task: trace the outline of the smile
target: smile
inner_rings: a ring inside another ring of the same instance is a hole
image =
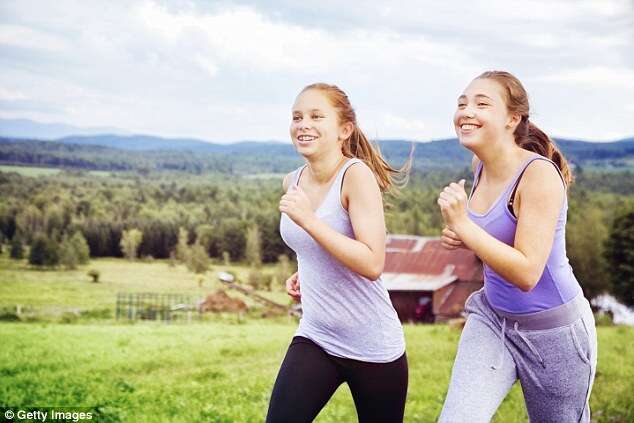
[[[304,142],[308,142],[313,141],[317,138],[316,136],[308,135],[301,135],[296,138],[300,141]]]

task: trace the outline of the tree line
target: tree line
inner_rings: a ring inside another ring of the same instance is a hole
[[[52,265],[77,266],[89,257],[151,257],[159,259],[177,258],[189,263],[192,269],[204,267],[205,258],[247,262],[256,268],[262,263],[271,263],[293,255],[280,238],[278,202],[281,194],[281,178],[256,178],[226,174],[149,173],[145,176],[124,173],[103,177],[74,172],[63,172],[54,176],[35,178],[9,172],[0,172],[0,240],[14,253],[29,247],[29,260],[36,265]],[[634,211],[634,190],[627,191],[631,179],[626,172],[583,172],[571,188],[567,232],[567,248],[572,265],[588,296],[607,291],[618,293],[623,298],[631,297],[633,289],[634,237],[631,224]],[[438,236],[442,227],[442,219],[436,204],[437,193],[447,181],[470,177],[470,170],[466,168],[413,174],[408,185],[396,196],[386,196],[386,224],[391,233],[431,236]]]

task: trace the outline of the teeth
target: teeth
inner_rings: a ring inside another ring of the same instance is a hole
[[[473,124],[462,124],[461,127],[461,129],[469,130],[478,128],[478,126]]]
[[[302,135],[297,138],[301,141],[313,141],[316,137],[314,136],[304,135]]]

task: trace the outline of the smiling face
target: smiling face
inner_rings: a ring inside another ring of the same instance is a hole
[[[340,125],[337,109],[331,105],[325,93],[316,89],[308,89],[298,95],[292,109],[292,121],[290,127],[290,133],[292,141],[299,153],[306,157],[336,149],[341,150],[341,141],[350,135],[348,128],[351,124]]]
[[[507,106],[502,86],[492,79],[482,78],[477,78],[470,83],[458,99],[457,109],[454,116],[454,126],[461,144],[471,150],[482,148],[509,136],[513,140],[513,132],[521,118],[518,114],[508,112]]]

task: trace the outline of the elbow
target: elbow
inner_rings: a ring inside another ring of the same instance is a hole
[[[517,285],[520,290],[527,293],[533,290],[541,278],[541,273],[534,272],[530,272],[529,274],[522,278],[518,281]]]
[[[367,269],[367,271],[363,276],[372,281],[379,279],[384,269],[384,263],[382,262],[374,265]]]

